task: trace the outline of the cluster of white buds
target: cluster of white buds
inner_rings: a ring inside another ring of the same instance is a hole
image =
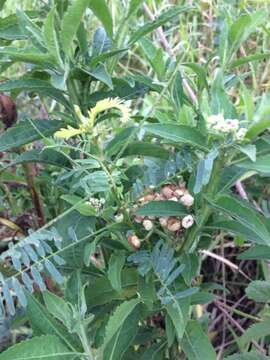
[[[174,184],[167,184],[161,187],[160,192],[152,192],[142,197],[138,201],[139,205],[143,205],[151,201],[156,201],[169,200],[179,202],[185,206],[185,207],[190,208],[194,203],[194,199],[192,195],[188,191],[188,190],[182,182],[178,185]],[[135,220],[137,223],[141,223],[146,231],[150,231],[153,229],[155,220],[159,220],[158,221],[162,228],[166,229],[172,232],[177,232],[182,231],[191,227],[194,223],[194,219],[192,215],[188,215],[182,218],[176,217],[161,217],[157,218],[153,216],[139,216],[135,216]]]
[[[105,203],[105,199],[103,198],[99,199],[95,198],[90,198],[86,203],[93,207],[98,211],[100,211]]]
[[[223,114],[218,114],[216,115],[212,115],[207,118],[206,123],[208,130],[212,131],[216,133],[230,134],[233,136],[234,140],[238,142],[242,142],[246,136],[247,130],[246,128],[240,127],[240,124],[238,119],[224,119],[224,118]]]

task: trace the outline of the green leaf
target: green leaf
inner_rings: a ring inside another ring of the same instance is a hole
[[[171,153],[167,150],[158,145],[141,141],[139,142],[131,142],[126,148],[121,157],[133,156],[144,156],[155,157],[163,159],[169,159]]]
[[[103,276],[93,282],[90,286],[86,288],[86,295],[87,303],[89,310],[94,307],[105,304],[110,303],[115,300],[124,300],[135,295],[137,290],[138,274],[134,269],[123,269],[121,276],[122,293],[120,294],[112,288],[111,284],[107,277]]]
[[[71,308],[69,306],[63,299],[48,291],[45,291],[43,294],[44,301],[47,309],[50,313],[52,315],[57,319],[63,323],[67,328],[71,329],[72,319],[73,315],[72,314]]]
[[[267,129],[270,128],[270,120],[268,119],[263,118],[258,121],[257,121],[252,124],[251,125],[247,132],[246,137],[251,140]]]
[[[180,216],[185,215],[187,214],[187,210],[184,205],[178,202],[174,201],[166,200],[162,200],[164,201],[151,201],[144,205],[140,207],[136,213],[137,215],[146,216],[165,216],[163,217],[172,216]]]
[[[188,359],[189,360],[199,360],[203,359],[212,360],[216,360],[216,354],[208,338],[204,333],[200,325],[197,321],[190,321],[187,326],[183,340],[181,346]]]
[[[40,360],[54,360],[73,359],[75,355],[64,345],[58,337],[51,335],[45,335],[47,336],[35,337],[29,340],[23,341],[7,349],[7,350],[0,354],[0,360]]]
[[[186,299],[176,300],[165,306],[165,308],[174,326],[177,336],[178,339],[181,340],[184,334],[186,326],[188,319],[189,310],[190,306],[190,300],[191,299],[187,298]]]
[[[258,53],[254,54],[239,58],[231,62],[229,66],[231,69],[245,64],[250,62],[263,60],[268,58],[270,57],[270,53]]]
[[[127,17],[128,18],[134,13],[135,13],[141,4],[142,4],[143,0],[130,0],[128,12]]]
[[[260,353],[252,351],[251,352],[238,354],[233,355],[225,358],[225,360],[269,360],[269,358],[265,356]]]
[[[215,222],[212,224],[210,228],[221,229],[230,232],[234,234],[239,235],[252,242],[260,244],[262,243],[261,237],[257,235],[257,233],[253,231],[248,227],[247,226],[233,220],[228,220],[226,221],[221,221]]]
[[[42,33],[40,29],[25,12],[21,11],[17,9],[16,12],[17,17],[20,28],[23,34],[30,38],[35,47],[43,52],[47,50],[44,43],[44,39]]]
[[[42,163],[65,168],[70,168],[71,166],[70,162],[66,156],[59,152],[53,149],[47,148],[46,150],[46,148],[42,150],[35,150],[37,149],[27,151],[23,153],[17,157],[16,158],[14,162],[15,164],[28,163]],[[13,163],[9,164],[12,166]]]
[[[252,341],[257,341],[262,338],[266,336],[270,335],[270,320],[268,319],[250,326],[240,338],[239,340],[242,347],[243,347],[248,343]]]
[[[249,298],[257,302],[269,302],[270,300],[270,281],[266,281],[256,280],[251,282],[250,282],[248,286],[245,291],[248,297]]]
[[[232,119],[237,118],[237,114],[234,106],[230,98],[227,94],[224,87],[224,77],[221,69],[217,69],[212,83],[211,92],[211,105],[212,113],[214,114],[223,113],[224,117],[226,118],[230,118]]]
[[[252,170],[261,173],[270,173],[270,154],[266,154],[268,155],[260,156],[256,159],[256,162],[250,160],[246,160],[238,163],[237,164],[238,167],[243,168],[248,170]]]
[[[11,80],[4,82],[0,84],[0,91],[10,91],[14,90],[19,91],[36,92],[40,94],[48,96],[54,99],[63,105],[68,109],[73,109],[70,103],[64,96],[63,92],[51,86],[49,82],[43,80],[33,79],[22,79],[16,80]]]
[[[157,19],[152,22],[149,22],[144,25],[138,30],[134,32],[129,41],[129,45],[131,46],[132,45],[138,40],[142,37],[168,22],[178,15],[183,12],[190,11],[192,8],[189,6],[172,6],[170,9],[160,15]]]
[[[155,343],[147,349],[139,359],[140,360],[163,360],[164,358],[164,354],[167,341],[162,341],[158,343]]]
[[[117,307],[115,311],[110,317],[106,328],[106,332],[104,342],[104,346],[106,346],[120,329],[124,322],[140,302],[140,299],[135,298],[135,299],[130,300],[122,303]]]
[[[261,219],[259,215],[255,210],[248,206],[248,204],[233,197],[226,195],[220,195],[215,203],[212,203],[212,205],[228,215],[236,219],[239,223],[243,225],[257,235],[261,240],[261,244],[265,244],[270,245],[270,236],[268,231],[264,223]]]
[[[46,19],[44,23],[43,33],[47,48],[50,53],[56,60],[60,66],[60,67],[64,68],[64,67],[60,52],[60,48],[58,40],[58,37],[55,28],[55,8],[52,8],[50,12],[48,14]]]
[[[213,149],[210,153],[209,152],[205,159],[203,159],[198,162],[197,171],[194,189],[194,193],[196,194],[200,193],[203,187],[209,183],[212,172],[214,161],[217,157],[219,153],[217,149]]]
[[[89,4],[89,6],[98,19],[100,20],[106,31],[108,35],[112,38],[113,36],[113,23],[109,8],[108,7],[105,1],[106,0],[88,0]]]
[[[52,317],[44,306],[40,304],[33,294],[27,293],[27,302],[28,300],[27,313],[28,317],[29,317],[32,328],[37,335],[45,334],[49,334],[57,336],[62,342],[66,344],[68,348],[74,351],[80,350],[81,345],[79,341],[76,336],[69,334],[65,327]]]
[[[73,206],[76,205],[75,210],[77,210],[81,215],[88,216],[96,216],[97,214],[96,210],[94,207],[87,203],[86,202],[82,203],[82,198],[78,196],[69,194],[65,195],[62,195],[61,198]]]
[[[62,127],[64,126],[64,122],[56,120],[26,120],[21,122],[17,125],[9,129],[0,135],[0,151],[5,151],[30,143],[34,141],[42,138],[42,136],[46,137],[51,135]]]
[[[11,61],[16,62],[26,62],[26,63],[42,65],[46,64],[52,67],[53,67],[53,58],[51,54],[39,52],[36,50],[32,48],[27,48],[19,49],[15,47],[6,47],[4,48],[0,48],[0,56],[3,57],[8,57]]]
[[[73,47],[72,46],[73,40],[79,28],[81,21],[86,9],[89,4],[89,0],[75,0],[70,6],[64,16],[62,21],[61,28],[60,37],[63,49],[66,55],[70,55]]]
[[[108,276],[108,278],[114,290],[118,291],[116,292],[120,292],[122,291],[121,282],[121,273],[125,263],[126,257],[124,252],[118,252],[112,254],[109,261]]]
[[[250,160],[254,163],[256,160],[256,155],[257,149],[256,151],[256,146],[252,144],[248,144],[244,145],[235,145],[235,149],[236,148],[244,154],[248,156]]]
[[[177,143],[193,145],[206,150],[206,139],[196,128],[188,126],[183,125],[161,124],[152,124],[144,126],[145,130],[150,133],[170,141],[170,142]]]
[[[128,348],[132,343],[134,339],[137,334],[139,326],[138,324],[140,319],[140,309],[138,305],[125,320],[122,324],[120,328],[117,332],[108,343],[103,352],[103,360],[121,360],[124,354]]]
[[[270,259],[270,247],[268,246],[260,245],[256,245],[252,247],[251,247],[247,250],[241,253],[237,258],[241,260],[266,260]]]
[[[0,12],[2,10],[7,0],[0,0]]]
[[[265,12],[266,11],[263,10],[249,14],[240,16],[237,20],[233,22],[229,30],[228,37],[228,41],[229,49],[228,60],[236,52],[243,43],[250,35],[252,33],[256,30],[256,28],[262,24],[266,21],[265,16]]]

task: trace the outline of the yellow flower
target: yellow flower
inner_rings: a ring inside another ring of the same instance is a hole
[[[89,132],[93,129],[97,115],[102,112],[114,108],[120,110],[122,114],[121,118],[122,122],[127,122],[130,116],[130,109],[126,106],[124,101],[118,98],[108,98],[97,102],[94,108],[90,109],[88,112],[88,118],[84,116],[81,112],[80,108],[76,105],[74,106],[76,114],[78,117],[81,123],[78,129],[68,126],[67,129],[62,128],[54,134],[56,137],[61,138],[68,139],[73,136]]]

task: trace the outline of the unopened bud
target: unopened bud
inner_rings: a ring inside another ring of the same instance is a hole
[[[182,196],[180,200],[182,204],[186,206],[187,207],[189,207],[193,205],[194,204],[194,200],[193,196],[190,195],[190,194],[186,194]]]
[[[128,237],[128,241],[131,246],[135,249],[139,249],[141,245],[141,242],[139,238],[135,235],[129,235]]]
[[[186,229],[190,228],[194,223],[194,219],[192,215],[189,215],[185,216],[182,220],[182,226]]]
[[[151,220],[145,220],[143,221],[143,225],[145,229],[145,230],[149,231],[153,229],[153,224]]]
[[[171,188],[170,186],[164,186],[163,188],[162,186],[161,193],[166,199],[171,199],[169,198],[173,197],[173,192],[174,192]]]
[[[115,216],[115,220],[118,224],[119,223],[123,222],[124,218],[123,214],[119,214]]]
[[[179,220],[175,218],[169,218],[168,221],[167,226],[168,230],[174,232],[178,231],[181,227],[181,223],[180,220]]]
[[[141,216],[137,215],[137,217],[136,215],[134,219],[136,223],[140,223],[143,222],[144,218],[144,216]]]
[[[168,219],[167,217],[160,217],[159,220],[160,225],[163,227],[167,227]]]

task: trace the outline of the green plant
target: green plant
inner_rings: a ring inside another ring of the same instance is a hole
[[[173,5],[166,9],[154,20],[151,8],[141,1],[110,2],[114,10],[122,14],[117,26],[113,21],[110,8],[105,0],[46,1],[39,11],[20,11],[0,21],[0,38],[5,46],[0,49],[3,71],[17,64],[22,65],[23,75],[0,82],[0,91],[10,92],[13,97],[25,96],[28,104],[37,97],[46,110],[49,119],[33,119],[28,116],[0,134],[0,150],[8,161],[1,169],[1,179],[11,176],[10,167],[16,167],[19,176],[24,176],[20,164],[38,164],[44,168],[35,181],[36,191],[44,203],[46,225],[22,238],[15,239],[1,254],[0,301],[1,315],[15,315],[20,307],[26,308],[26,318],[30,320],[33,337],[9,348],[0,355],[0,359],[165,359],[216,359],[216,353],[206,333],[206,319],[197,314],[204,304],[215,302],[225,312],[214,293],[219,285],[202,283],[197,277],[201,274],[204,254],[213,255],[212,250],[229,235],[237,243],[253,245],[240,257],[269,259],[270,222],[265,211],[249,199],[242,182],[258,175],[268,177],[270,169],[269,120],[265,97],[253,102],[236,68],[270,57],[268,52],[238,57],[239,50],[251,35],[259,28],[269,36],[264,11],[246,12],[233,21],[223,12],[224,18],[214,65],[210,60],[204,64],[174,54],[160,26],[175,25],[180,18],[197,16],[199,6]],[[264,347],[256,342],[270,334],[269,321],[262,316],[241,338],[230,329],[236,340],[237,348],[223,354],[228,359],[264,359]],[[251,282],[246,295],[258,302],[269,302],[266,284]],[[244,91],[239,105],[227,93],[238,82]],[[158,48],[150,37],[155,30],[165,50]],[[152,19],[140,26],[135,23],[142,18],[141,9]],[[257,351],[246,354],[251,342]],[[38,139],[42,144],[41,149],[33,146]]]

